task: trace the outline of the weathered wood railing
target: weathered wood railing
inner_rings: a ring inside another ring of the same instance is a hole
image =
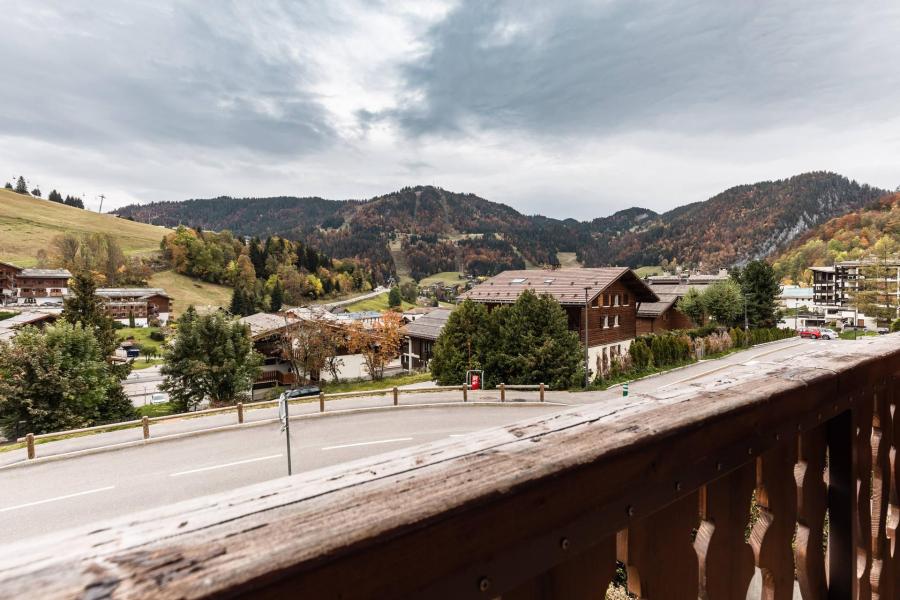
[[[761,571],[762,598],[791,599],[796,578],[804,598],[895,598],[900,596],[900,554],[897,549],[900,418],[900,336],[893,335],[835,344],[790,360],[741,365],[687,385],[557,413],[498,429],[277,480],[0,550],[0,587],[9,597],[174,598],[241,596],[257,598],[602,598],[620,560],[626,565],[629,588],[642,599],[744,599],[756,567]]]

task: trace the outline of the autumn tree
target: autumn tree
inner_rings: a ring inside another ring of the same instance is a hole
[[[336,379],[341,363],[336,357],[343,340],[343,333],[341,328],[333,323],[317,316],[309,318],[299,318],[288,315],[284,318],[286,323],[282,338],[282,357],[291,364],[293,372],[305,380],[320,380],[322,372],[328,372]]]
[[[351,352],[358,353],[362,355],[368,373],[372,380],[383,379],[385,366],[392,360],[398,356],[402,337],[401,315],[391,312],[386,312],[381,320],[368,328],[359,322],[354,322],[348,329],[348,336],[347,345]]]

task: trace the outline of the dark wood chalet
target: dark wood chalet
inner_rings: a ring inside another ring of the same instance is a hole
[[[658,297],[631,269],[623,267],[569,268],[553,270],[527,270],[505,271],[462,294],[460,300],[468,299],[491,307],[514,302],[526,289],[538,294],[547,294],[557,300],[567,313],[569,328],[579,333],[579,339],[584,340],[585,311],[587,315],[589,361],[593,374],[616,355],[625,352],[637,334],[636,317],[637,311],[643,303],[660,301]]]
[[[404,369],[414,369],[427,368],[433,353],[434,345],[452,311],[450,309],[438,308],[422,316],[405,326],[405,338],[401,356],[401,362]]]

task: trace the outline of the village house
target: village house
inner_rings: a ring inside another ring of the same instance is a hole
[[[416,318],[405,326],[404,331],[405,336],[402,344],[401,364],[403,368],[409,371],[428,368],[430,359],[433,357],[434,345],[436,341],[447,322],[452,310],[445,308],[436,308]]]
[[[685,273],[681,274],[652,276],[646,279],[648,285],[659,298],[658,302],[642,303],[637,312],[637,328],[638,336],[668,330],[690,329],[698,326],[678,309],[678,303],[691,287],[701,292],[711,284],[729,279],[728,273],[723,270],[716,274]]]
[[[128,324],[133,319],[136,326],[143,327],[155,322],[164,325],[169,321],[172,303],[170,296],[162,288],[98,288],[95,294],[103,300],[108,316],[121,323]]]
[[[48,305],[61,304],[63,299],[68,293],[68,280],[73,276],[67,269],[42,269],[22,268],[15,276],[13,284],[15,303],[21,305]]]
[[[615,356],[625,353],[637,334],[637,311],[643,303],[660,301],[652,289],[629,268],[621,267],[600,268],[565,268],[553,270],[526,270],[504,271],[459,296],[460,302],[467,299],[487,305],[489,309],[500,305],[513,303],[524,291],[529,290],[539,295],[546,294],[558,301],[567,314],[569,329],[577,332],[582,343],[585,338],[585,321],[587,320],[588,361],[593,376]]]

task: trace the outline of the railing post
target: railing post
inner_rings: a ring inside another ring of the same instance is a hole
[[[467,396],[468,384],[464,383],[462,386],[463,397],[463,401],[467,403]]]
[[[320,412],[324,412],[325,410],[325,393],[320,391],[319,398],[319,404]]]
[[[501,402],[505,402],[505,384],[500,382],[499,386],[500,394],[500,400]]]
[[[238,423],[241,424],[244,422],[243,402],[238,402],[236,406],[237,410]]]
[[[849,410],[832,418],[828,423],[828,506],[829,524],[828,547],[828,578],[829,582],[828,599],[852,598],[853,583],[855,578],[856,562],[853,539],[854,485],[852,469],[852,414]]]
[[[149,419],[146,415],[141,418],[143,434],[143,439],[147,440],[150,436]]]
[[[398,387],[394,386],[392,392],[393,390],[393,403],[396,407],[399,403],[399,394]]]
[[[544,383],[540,383],[539,388],[539,401],[544,403],[545,399],[545,385]]]
[[[34,434],[29,432],[26,436],[27,456],[28,459],[35,459],[35,453]]]

